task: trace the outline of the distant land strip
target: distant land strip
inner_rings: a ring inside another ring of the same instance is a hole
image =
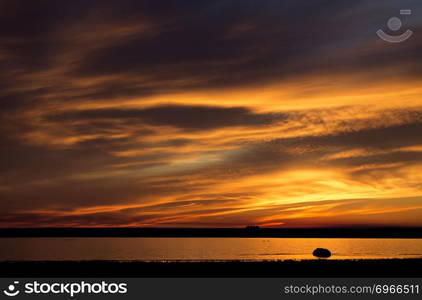
[[[141,237],[198,238],[299,238],[422,238],[422,228],[314,228],[310,229],[300,228],[291,229],[283,228],[261,228],[252,226],[244,228],[0,228],[0,238],[29,237],[131,237]]]

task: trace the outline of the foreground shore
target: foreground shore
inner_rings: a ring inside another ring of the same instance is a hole
[[[72,261],[8,262],[0,262],[1,277],[162,277],[269,277],[302,277],[413,277],[422,277],[422,259],[383,259],[381,260],[317,260],[295,261],[226,261],[204,262],[183,262],[179,261],[165,262],[145,262],[133,261],[129,262],[107,261],[84,261],[76,262]]]

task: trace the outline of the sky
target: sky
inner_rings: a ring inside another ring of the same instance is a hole
[[[421,1],[271,0],[91,0],[55,1],[0,0],[0,227],[113,227],[136,226],[165,227],[243,227],[249,225],[285,227],[422,226],[422,5]],[[393,44],[380,40],[376,34],[378,28],[396,36],[411,28],[415,35],[403,43]],[[401,18],[404,26],[397,32],[388,31],[387,20],[394,15]],[[400,9],[412,9],[412,16],[400,16]]]

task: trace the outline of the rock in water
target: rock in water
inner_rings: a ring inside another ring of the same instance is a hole
[[[327,258],[331,257],[332,253],[327,249],[322,248],[318,248],[313,251],[313,256],[320,258]]]

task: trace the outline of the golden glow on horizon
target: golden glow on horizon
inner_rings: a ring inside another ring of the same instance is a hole
[[[354,95],[350,93],[351,87],[347,86],[344,90],[330,90],[329,94],[324,94],[324,90],[306,93],[298,98],[295,92],[298,87],[293,84],[291,88],[272,86],[252,89],[194,94],[174,94],[142,99],[103,103],[84,102],[54,107],[55,113],[78,110],[92,110],[116,108],[143,108],[159,104],[176,105],[216,105],[222,103],[213,99],[225,99],[224,103],[227,107],[248,105],[252,111],[259,113],[294,113],[297,117],[287,121],[280,120],[272,125],[250,128],[241,126],[196,132],[190,132],[171,127],[144,125],[145,129],[154,130],[154,135],[134,137],[132,131],[140,129],[127,124],[113,133],[106,132],[107,139],[132,138],[135,143],[129,149],[109,153],[119,158],[131,158],[131,162],[109,165],[90,173],[74,174],[70,177],[53,179],[43,184],[54,185],[63,180],[90,180],[102,178],[134,178],[146,185],[153,178],[160,180],[178,178],[184,181],[180,186],[181,192],[176,185],[172,196],[152,197],[140,197],[139,201],[149,201],[148,205],[137,204],[87,207],[68,212],[51,210],[26,212],[53,214],[59,216],[70,216],[120,212],[129,208],[142,214],[151,206],[172,202],[181,197],[188,199],[200,199],[202,194],[228,195],[241,193],[247,197],[235,197],[236,202],[232,204],[212,205],[213,212],[191,210],[198,204],[179,206],[168,211],[160,210],[160,216],[138,225],[148,225],[196,223],[204,219],[217,220],[224,216],[250,215],[245,222],[273,226],[287,219],[336,218],[341,215],[360,216],[375,214],[385,214],[385,223],[389,223],[388,214],[422,209],[421,205],[402,207],[399,199],[394,207],[384,208],[375,202],[388,198],[401,198],[412,197],[419,194],[419,190],[411,184],[421,179],[420,168],[402,167],[399,175],[387,172],[389,168],[400,167],[400,163],[394,164],[370,163],[354,167],[349,170],[376,170],[368,177],[352,177],[344,173],[343,167],[324,166],[324,161],[364,157],[369,155],[398,153],[404,151],[421,152],[420,146],[404,147],[393,150],[366,150],[362,148],[354,148],[332,152],[320,158],[321,165],[317,169],[309,167],[307,161],[283,165],[280,170],[255,174],[253,170],[240,170],[238,174],[231,174],[230,166],[224,167],[227,159],[243,153],[245,144],[252,146],[261,142],[279,139],[329,135],[408,123],[406,116],[391,114],[387,111],[419,106],[422,89],[415,86],[403,88],[407,83],[402,82],[400,90],[396,85],[386,90],[387,83],[378,86],[358,89]],[[25,113],[25,117],[33,120],[35,130],[21,137],[29,144],[62,149],[70,148],[82,142],[102,138],[103,134],[79,135],[65,127],[54,126],[43,119],[45,113],[51,113],[48,101],[46,106]],[[335,208],[340,204],[317,204],[319,202],[378,198],[369,206],[339,211]],[[285,149],[285,153],[301,156],[314,153],[319,149],[298,146]],[[173,147],[164,144],[171,139],[190,139],[190,144]],[[137,161],[136,158],[156,154],[167,154],[161,158]],[[300,205],[282,210],[282,214],[277,213],[276,206]],[[136,148],[136,142],[143,144],[148,143],[155,146]],[[274,210],[269,216],[260,217],[261,211]],[[397,103],[394,98],[406,96],[406,101]],[[187,186],[194,188],[188,193],[182,190]],[[382,172],[382,181],[377,177],[376,172]],[[183,175],[195,170],[196,175]],[[350,120],[349,124],[344,124],[344,120]],[[149,167],[152,162],[159,165]]]

